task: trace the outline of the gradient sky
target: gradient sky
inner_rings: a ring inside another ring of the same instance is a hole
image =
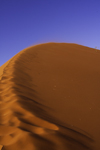
[[[78,43],[76,44],[78,44],[94,48],[97,46],[98,49],[100,49],[100,0],[0,0],[0,66],[2,65],[16,54],[25,48],[29,47],[30,46],[42,43],[53,42]]]

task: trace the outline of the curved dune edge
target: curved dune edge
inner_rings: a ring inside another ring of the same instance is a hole
[[[23,52],[21,52],[15,56],[14,59],[12,59],[6,63],[1,67],[1,73],[0,90],[0,96],[1,100],[0,103],[0,125],[0,137],[1,135],[0,141],[2,145],[10,145],[14,142],[15,143],[17,139],[21,136],[18,136],[20,132],[22,132],[21,130],[18,132],[19,129],[17,128],[20,123],[20,126],[26,129],[27,131],[28,129],[32,132],[36,134],[41,134],[45,133],[44,127],[45,128],[53,130],[58,130],[58,127],[55,125],[37,117],[24,109],[17,104],[16,102],[18,98],[17,99],[17,95],[16,91],[13,90],[13,86],[15,86],[14,82],[11,81],[11,79],[13,79],[14,72],[13,74],[15,62],[21,54]],[[11,109],[13,107],[14,112],[16,109],[16,113],[21,113],[19,114],[23,115],[23,118],[29,120],[32,124],[32,122],[36,124],[35,125],[34,127],[30,125],[23,123],[20,122],[14,115],[14,114]],[[14,134],[14,137],[10,137],[10,134]],[[9,97],[7,98],[6,96],[8,93]],[[36,121],[32,121],[33,118]],[[14,130],[13,128],[14,125]],[[42,127],[37,127],[40,126]],[[16,131],[16,135],[15,133]],[[15,105],[17,106],[14,106]]]
[[[0,143],[4,145],[3,150],[13,150],[16,146],[16,149],[20,150],[23,148],[20,144],[20,142],[23,146],[25,150],[29,149],[33,150],[36,148],[43,150],[44,146],[47,150],[49,146],[51,149],[64,150],[69,147],[69,149],[73,150],[73,148],[79,149],[83,148],[84,149],[93,149],[93,147],[91,143],[93,141],[92,137],[83,132],[82,134],[82,131],[78,132],[73,129],[65,128],[55,123],[53,123],[52,119],[49,121],[51,117],[47,115],[49,119],[45,120],[43,118],[46,118],[46,114],[45,107],[34,100],[33,97],[37,97],[35,98],[38,99],[38,94],[31,82],[31,79],[30,75],[25,71],[29,69],[27,67],[29,65],[30,55],[28,57],[28,51],[32,48],[37,47],[39,46],[35,46],[26,49],[20,52],[15,56],[11,60],[4,68],[1,76],[0,85],[0,97],[1,101],[0,106],[1,106],[0,115],[1,113],[0,120],[1,118],[0,123],[1,123],[0,128]],[[27,105],[33,106],[34,104],[34,113],[25,107],[26,104]],[[41,112],[45,115],[42,119],[38,113],[42,113]],[[35,58],[36,56],[36,51],[33,53]],[[27,142],[28,139],[28,144],[24,146],[25,142]],[[70,146],[71,143],[73,143],[72,148]],[[30,99],[27,103],[26,99]],[[65,131],[67,131],[67,135],[66,136]],[[26,65],[25,66],[27,60],[27,66]],[[24,103],[25,105],[21,105]]]

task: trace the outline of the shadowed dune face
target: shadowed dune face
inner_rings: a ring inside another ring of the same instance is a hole
[[[100,114],[100,67],[100,51],[95,51],[95,49],[90,48],[75,44],[63,43],[47,43],[34,46],[26,49],[20,52],[16,55],[5,65],[0,69],[1,73],[0,88],[0,144],[3,145],[2,150],[22,150],[20,149],[29,150],[27,149],[33,150],[37,149],[42,150],[48,150],[46,149],[55,150],[100,150],[100,122],[99,118]]]

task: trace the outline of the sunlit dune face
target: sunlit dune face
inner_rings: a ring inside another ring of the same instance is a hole
[[[26,49],[20,52],[15,56],[11,60],[0,67],[0,131],[0,144],[3,145],[2,150],[14,150],[16,147],[16,150],[37,150],[35,149],[44,150],[48,149],[53,150],[100,150],[100,138],[99,129],[100,123],[99,119],[100,109],[99,110],[100,103],[99,98],[100,100],[100,78],[99,74],[100,70],[100,52],[95,52],[95,50],[90,48],[75,44],[63,43],[47,43],[45,44],[41,44]]]

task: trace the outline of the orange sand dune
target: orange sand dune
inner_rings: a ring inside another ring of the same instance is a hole
[[[3,145],[2,150],[100,150],[100,83],[100,51],[87,47],[75,44],[63,43],[47,43],[45,44],[40,44],[23,50],[13,57],[10,60],[0,67],[0,145]]]

